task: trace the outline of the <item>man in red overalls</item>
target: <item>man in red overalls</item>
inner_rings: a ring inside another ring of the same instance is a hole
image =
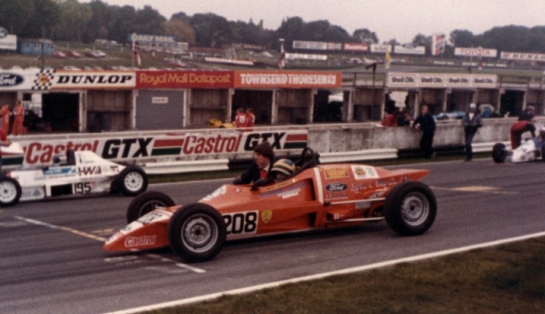
[[[255,124],[255,116],[253,113],[253,109],[251,108],[247,108],[246,111],[246,125],[247,131],[252,131]]]
[[[1,130],[7,135],[9,132],[10,117],[11,113],[8,105],[3,105],[2,109],[1,110],[2,125]]]
[[[22,135],[23,133],[23,127],[24,113],[25,111],[23,106],[21,102],[19,101],[18,101],[16,106],[13,111],[14,116],[15,116],[11,134],[14,135]]]
[[[244,112],[242,108],[238,108],[236,112],[236,115],[234,121],[236,127],[240,129],[242,129],[246,127],[246,123],[247,119],[246,113]]]
[[[521,145],[522,134],[526,132],[530,132],[533,139],[535,136],[535,132],[536,128],[535,127],[531,122],[524,120],[520,121],[519,121],[512,125],[510,132],[511,143],[512,149],[516,149],[517,147]]]

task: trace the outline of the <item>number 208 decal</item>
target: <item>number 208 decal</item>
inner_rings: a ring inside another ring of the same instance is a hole
[[[234,236],[246,234],[255,234],[257,230],[258,222],[258,211],[253,211],[251,212],[244,212],[228,214],[224,214],[223,217],[226,227],[226,234],[229,236]]]

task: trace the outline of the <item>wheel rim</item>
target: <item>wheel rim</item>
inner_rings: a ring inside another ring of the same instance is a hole
[[[147,202],[146,202],[141,206],[139,211],[138,212],[138,217],[141,217],[149,213],[159,207],[167,207],[167,205],[163,202],[159,200],[151,200]]]
[[[11,182],[7,181],[2,181],[4,182],[0,182],[0,201],[3,203],[9,203],[13,201],[16,198],[17,194],[17,189],[15,185]]]
[[[211,249],[217,243],[219,232],[218,227],[214,220],[210,216],[202,214],[197,214],[189,217],[184,223],[181,230],[181,238],[183,243],[186,248],[195,253],[204,253]]]
[[[401,214],[403,219],[408,225],[413,226],[419,226],[426,221],[429,215],[430,211],[430,205],[428,200],[426,196],[419,192],[413,192],[408,194],[407,194],[402,203]]]
[[[143,176],[139,173],[135,171],[134,171],[127,173],[127,174],[124,178],[124,185],[129,191],[134,192],[135,192],[141,189],[144,183],[144,181]]]

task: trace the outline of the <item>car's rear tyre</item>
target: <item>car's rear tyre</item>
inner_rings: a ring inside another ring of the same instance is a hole
[[[122,193],[128,196],[132,196],[137,195],[143,192],[147,189],[148,183],[148,178],[145,172],[140,168],[132,165],[127,167],[118,175],[118,186]]]
[[[210,260],[220,252],[226,240],[226,229],[224,221],[220,213],[211,206],[204,204],[197,203],[181,208],[173,214],[168,226],[168,237],[170,246],[175,253],[187,262],[201,262]]]
[[[22,192],[21,187],[17,180],[9,177],[0,177],[0,207],[6,207],[11,206],[15,204],[19,201]]]
[[[502,143],[497,143],[493,146],[492,155],[494,162],[499,163],[503,163],[505,160],[507,156],[507,153],[505,145]]]
[[[437,210],[437,202],[434,194],[428,186],[420,182],[403,182],[396,185],[387,196],[384,207],[384,215],[389,227],[397,233],[405,236],[420,235],[427,231],[432,225],[435,219]]]
[[[127,222],[129,224],[159,207],[169,207],[175,205],[174,201],[167,195],[161,192],[155,191],[148,191],[137,196],[132,200],[127,210]]]
[[[545,146],[544,144],[541,148],[541,158],[543,159],[541,159],[544,163],[545,161]]]

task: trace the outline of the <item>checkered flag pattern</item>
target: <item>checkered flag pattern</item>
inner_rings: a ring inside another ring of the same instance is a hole
[[[41,70],[36,76],[33,83],[32,90],[49,90],[52,85],[53,79],[54,79],[55,71],[54,69],[48,69],[46,70]]]

